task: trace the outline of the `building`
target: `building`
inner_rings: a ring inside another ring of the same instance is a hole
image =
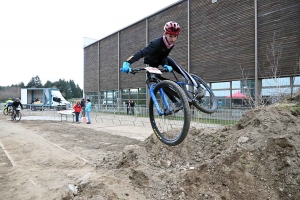
[[[290,93],[299,88],[300,84],[300,0],[183,0],[175,3],[110,35],[95,42],[84,48],[84,92],[86,97],[91,99],[94,104],[109,105],[121,105],[129,99],[133,99],[138,105],[146,105],[148,97],[145,86],[145,77],[142,73],[134,75],[120,73],[123,61],[140,49],[146,46],[150,40],[163,35],[163,27],[166,22],[173,20],[179,23],[183,29],[170,56],[174,59],[188,71],[201,77],[210,85],[218,99],[223,99],[227,96],[239,91],[255,97],[259,95],[267,97],[274,95],[279,92]],[[142,58],[131,67],[145,66]]]

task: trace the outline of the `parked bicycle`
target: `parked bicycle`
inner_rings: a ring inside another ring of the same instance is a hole
[[[149,112],[150,122],[155,134],[159,140],[165,144],[172,146],[180,144],[186,137],[189,131],[191,118],[190,110],[190,106],[193,105],[200,110],[207,113],[212,113],[217,109],[217,104],[215,96],[210,88],[202,79],[195,75],[190,74],[196,82],[206,91],[206,97],[200,98],[198,97],[193,84],[184,78],[180,82],[174,72],[173,73],[175,80],[171,80],[161,76],[162,72],[166,72],[166,69],[147,67],[142,68],[133,68],[131,72],[134,74],[142,70],[146,70],[146,84],[149,90],[150,97],[149,108]]]
[[[11,120],[14,121],[20,121],[22,117],[21,109],[22,108],[18,107],[14,110],[15,109],[11,109],[10,116],[11,114]]]

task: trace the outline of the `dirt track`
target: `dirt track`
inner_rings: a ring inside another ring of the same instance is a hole
[[[173,147],[166,146],[161,143],[152,135],[142,142],[135,139],[110,133],[114,130],[112,125],[106,124],[100,124],[89,127],[85,124],[75,124],[68,122],[46,121],[22,121],[15,123],[7,120],[7,116],[0,115],[0,141],[2,149],[0,153],[0,180],[2,184],[0,189],[1,199],[94,199],[107,200],[124,199],[128,200],[139,199],[215,199],[219,200],[264,199],[300,199],[300,136],[299,113],[296,107],[283,105],[253,110],[246,113],[236,126],[228,126],[218,130],[206,129],[192,129],[183,144]]]

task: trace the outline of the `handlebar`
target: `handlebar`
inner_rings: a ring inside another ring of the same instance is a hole
[[[134,74],[140,71],[145,70],[146,70],[145,67],[140,67],[142,68],[132,68],[132,71],[130,73]],[[167,69],[163,68],[156,68],[158,69],[162,72],[167,72]]]

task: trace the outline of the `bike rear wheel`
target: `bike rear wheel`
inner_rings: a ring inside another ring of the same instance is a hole
[[[205,96],[201,98],[197,98],[197,93],[195,92],[197,89],[190,81],[186,80],[183,81],[187,84],[182,87],[188,97],[192,102],[193,105],[202,112],[210,114],[215,112],[217,109],[217,101],[215,96],[213,92],[206,82],[196,75],[192,74],[190,74],[193,78],[205,91]]]
[[[165,144],[170,146],[174,146],[180,144],[186,137],[189,131],[191,117],[190,114],[189,104],[184,92],[180,86],[173,82],[168,80],[166,80],[157,84],[154,89],[154,94],[158,102],[161,111],[165,111],[163,115],[159,115],[157,111],[152,98],[150,98],[149,109],[150,122],[155,134],[159,140]],[[165,94],[166,90],[169,95],[164,95],[172,110],[170,114],[167,107],[162,99],[161,90]],[[176,100],[176,103],[174,104],[174,100]]]

